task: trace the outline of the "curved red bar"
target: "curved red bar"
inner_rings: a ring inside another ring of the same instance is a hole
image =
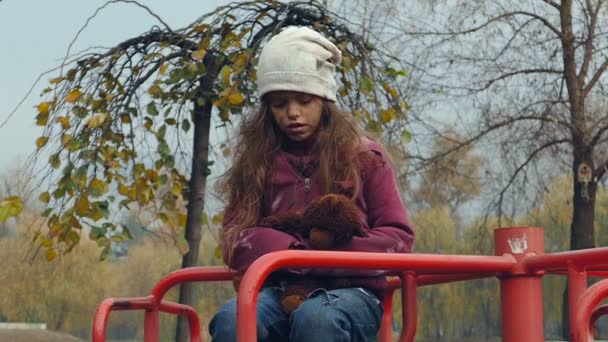
[[[237,310],[239,315],[237,334],[239,342],[256,342],[256,312],[257,296],[266,278],[273,272],[282,268],[296,268],[300,267],[370,269],[376,269],[400,271],[406,269],[411,272],[416,271],[435,273],[456,273],[461,272],[472,273],[507,272],[516,264],[515,260],[511,255],[499,256],[473,256],[451,255],[415,254],[366,253],[288,250],[269,253],[257,259],[250,267],[242,278],[237,299]]]
[[[574,318],[575,323],[573,327],[571,327],[571,338],[573,342],[586,342],[593,341],[592,328],[592,316],[598,303],[608,295],[608,278],[607,280],[603,280],[593,285],[586,290],[580,298],[575,308],[574,313],[575,317]]]

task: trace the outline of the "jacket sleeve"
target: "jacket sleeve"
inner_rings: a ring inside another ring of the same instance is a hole
[[[414,238],[414,231],[410,225],[407,212],[402,202],[393,169],[382,151],[379,147],[372,146],[372,152],[379,158],[379,162],[374,166],[365,168],[364,181],[362,192],[366,206],[367,219],[370,229],[367,237],[356,237],[342,246],[338,246],[333,250],[340,251],[407,253],[411,252]],[[337,276],[370,276],[381,275],[385,272],[372,270],[326,270],[318,269],[313,271],[316,274],[323,274]]]
[[[230,242],[226,238],[226,234],[223,234],[222,249],[222,253],[224,261],[229,268],[243,273],[256,259],[265,254],[275,251],[290,249],[306,249],[301,240],[284,232],[267,227],[259,226],[251,226],[242,230],[231,246],[229,246]],[[229,226],[229,218],[234,216],[230,212],[226,212],[223,229]],[[230,247],[234,248],[230,254]]]

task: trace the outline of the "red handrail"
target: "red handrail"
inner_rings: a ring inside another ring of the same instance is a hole
[[[240,342],[255,341],[256,331],[255,307],[258,293],[267,277],[274,271],[284,268],[327,268],[385,270],[398,277],[389,278],[389,286],[382,295],[384,314],[379,334],[380,341],[392,341],[392,299],[394,291],[400,286],[402,293],[403,330],[399,341],[413,341],[416,332],[417,312],[416,287],[497,276],[500,282],[503,325],[503,342],[526,341],[543,341],[542,285],[540,280],[545,273],[566,274],[569,282],[570,320],[573,342],[587,342],[591,340],[591,328],[600,315],[608,314],[608,305],[597,307],[600,301],[608,295],[608,279],[586,288],[587,276],[608,276],[608,248],[602,248],[545,254],[542,228],[531,227],[498,228],[495,232],[495,247],[497,256],[373,253],[289,250],[266,254],[254,262],[242,278],[237,299],[237,334]],[[98,306],[93,323],[92,333],[94,342],[105,341],[107,324],[110,312],[117,310],[145,310],[145,341],[158,342],[159,311],[188,316],[192,341],[202,341],[197,313],[191,307],[161,300],[169,289],[179,283],[191,281],[231,281],[235,273],[223,267],[193,267],[175,271],[162,278],[147,297],[106,299]]]

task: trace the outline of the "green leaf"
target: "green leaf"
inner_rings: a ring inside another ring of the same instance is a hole
[[[96,240],[103,235],[101,232],[99,227],[94,227],[96,226],[92,227],[89,233],[89,238],[92,240]]]
[[[401,135],[401,139],[402,143],[407,144],[411,142],[413,137],[409,131],[403,131]]]
[[[164,139],[166,132],[166,125],[163,124],[158,130],[156,134],[157,138],[160,139]]]
[[[100,255],[100,261],[104,261],[107,257],[109,254],[110,250],[110,246],[109,245],[105,247],[104,247],[101,252]]]
[[[52,208],[48,208],[44,210],[41,214],[42,217],[48,217],[52,211]]]
[[[122,236],[124,240],[133,240],[133,238],[127,226],[123,225],[122,226]]]
[[[189,121],[190,120],[184,119],[181,124],[182,128],[185,131],[183,132],[188,132],[190,129],[191,125]]]
[[[158,116],[159,114],[158,110],[154,102],[149,102],[147,106],[147,112],[152,116]]]
[[[375,87],[374,82],[369,76],[363,76],[361,80],[360,89],[363,93],[368,94],[372,92],[373,91]]]
[[[158,151],[161,156],[167,155],[171,154],[170,149],[167,143],[163,141],[160,141],[158,145]]]
[[[49,165],[54,169],[58,169],[60,165],[60,158],[59,153],[55,153],[57,154],[51,154],[53,155],[49,156]]]

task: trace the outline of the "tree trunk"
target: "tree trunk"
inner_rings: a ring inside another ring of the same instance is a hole
[[[196,266],[198,262],[201,236],[205,189],[208,173],[208,157],[211,117],[213,105],[208,95],[211,91],[217,74],[217,67],[212,67],[216,64],[214,59],[210,57],[211,63],[206,63],[208,74],[201,79],[198,89],[198,99],[206,99],[202,105],[198,101],[194,102],[193,120],[194,132],[192,170],[189,185],[189,195],[187,209],[187,217],[185,231],[185,238],[189,246],[189,250],[182,258],[182,268]],[[193,306],[195,301],[193,283],[181,283],[179,289],[179,303]],[[185,342],[189,340],[188,321],[182,316],[178,316],[176,331],[176,342]]]
[[[597,183],[592,181],[587,184],[580,183],[577,178],[577,173],[575,170],[574,181],[573,210],[573,215],[571,225],[570,249],[575,250],[595,247],[594,222],[595,206]],[[593,162],[586,163],[593,169]]]
[[[593,169],[592,153],[589,148],[585,147],[586,153],[576,153],[576,146],[573,167],[573,213],[570,231],[570,249],[575,250],[595,247],[594,221],[595,213],[595,206],[597,187],[597,183],[593,181],[594,175],[591,176],[591,181],[587,183],[583,182],[579,178],[579,169],[582,163],[586,163],[592,171]],[[573,303],[568,303],[568,285],[567,281],[563,295],[562,316],[562,337],[566,339],[570,339],[569,315],[569,308]]]

